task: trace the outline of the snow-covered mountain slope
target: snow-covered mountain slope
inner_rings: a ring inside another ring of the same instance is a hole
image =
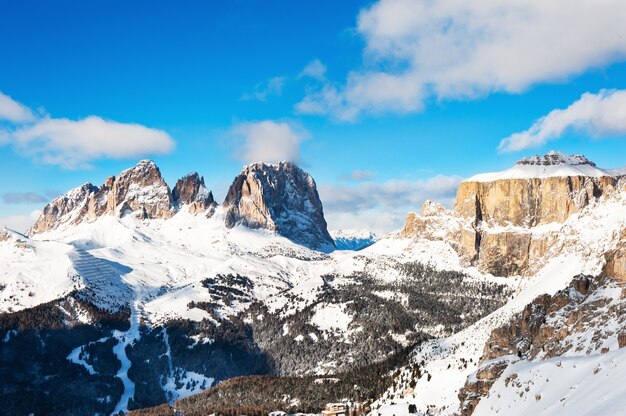
[[[519,160],[514,167],[505,170],[500,172],[484,173],[479,174],[466,179],[467,182],[490,182],[498,180],[511,179],[546,178],[553,177],[584,176],[588,177],[619,176],[623,175],[623,169],[603,169],[599,168],[591,161],[582,155],[569,155],[556,151],[550,151],[546,155],[540,156],[533,156]]]
[[[606,261],[605,253],[610,252],[621,244],[626,223],[626,192],[622,190],[592,203],[580,212],[572,216],[562,224],[555,224],[541,228],[535,228],[533,232],[555,233],[552,238],[555,243],[544,256],[538,274],[520,279],[515,296],[504,306],[475,324],[448,338],[430,341],[419,347],[412,358],[412,364],[404,370],[398,380],[398,386],[390,391],[375,406],[382,406],[375,411],[384,414],[408,414],[409,403],[415,405],[418,411],[436,414],[453,414],[459,411],[459,392],[470,375],[476,371],[485,346],[493,330],[507,323],[536,297],[542,294],[553,294],[566,287],[572,278],[581,273],[594,276],[602,274]],[[570,321],[565,321],[564,327],[575,336],[576,332]],[[591,334],[579,334],[580,342],[590,342]],[[422,377],[417,379],[415,371],[417,366]],[[607,315],[602,321],[611,321]],[[556,233],[550,227],[556,227]]]
[[[477,416],[504,414],[513,416],[532,415],[558,416],[581,415],[622,415],[626,406],[626,395],[623,387],[626,376],[626,347],[601,355],[580,355],[566,358],[558,357],[536,362],[524,360],[520,360],[509,366],[492,387],[491,393],[481,401],[473,414]]]
[[[330,234],[334,240],[337,250],[360,250],[373,244],[382,237],[369,230],[340,230],[332,230]]]

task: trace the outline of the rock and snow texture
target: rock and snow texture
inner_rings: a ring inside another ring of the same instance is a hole
[[[213,209],[216,205],[211,192],[206,189],[203,179],[196,173],[190,174],[179,180],[172,192],[162,177],[159,169],[152,160],[142,160],[135,166],[122,172],[117,176],[111,176],[99,187],[87,183],[70,191],[54,200],[45,207],[41,215],[29,231],[31,235],[55,229],[61,226],[71,226],[87,221],[93,221],[104,215],[114,215],[120,217],[132,215],[142,219],[169,219],[181,208],[187,206],[190,212],[197,213]]]
[[[476,180],[472,178],[461,183],[457,191],[454,207],[451,211],[436,203],[426,202],[421,215],[410,213],[400,236],[448,241],[464,260],[464,264],[475,266],[483,272],[501,276],[532,275],[538,272],[547,258],[558,255],[558,250],[576,245],[582,250],[589,241],[583,238],[584,229],[580,234],[581,239],[564,241],[563,237],[579,218],[585,220],[595,215],[597,207],[607,206],[618,200],[623,200],[626,177],[606,173],[598,174],[569,169],[584,167],[597,170],[594,164],[582,156],[568,156],[558,153],[550,153],[545,156],[523,159],[514,169],[524,169],[525,175],[488,175]],[[598,208],[608,217],[616,215],[619,223],[612,232],[620,232],[624,227],[624,218],[603,208]],[[562,169],[563,175],[544,175],[542,169]],[[618,240],[611,234],[610,239],[614,243]]]
[[[70,227],[85,222],[93,222],[105,214],[121,217],[130,215],[142,219],[169,219],[182,210],[193,214],[206,213],[205,217],[211,217],[217,208],[213,195],[205,186],[204,179],[194,172],[178,180],[172,192],[165,182],[157,166],[151,160],[142,160],[135,166],[107,179],[101,187],[87,183],[57,198],[45,207],[41,215],[29,231],[30,235],[46,232],[63,226]],[[329,252],[335,249],[334,241],[329,234],[315,182],[310,175],[290,162],[275,164],[258,163],[246,166],[234,181],[223,204],[225,227],[232,228],[240,224],[252,229],[265,229],[285,237],[298,244],[321,251]]]
[[[506,179],[521,179],[576,176],[584,176],[596,178],[606,176],[613,176],[623,174],[623,170],[610,170],[598,168],[595,163],[589,160],[584,155],[567,155],[557,151],[550,151],[546,155],[540,156],[533,156],[519,160],[514,167],[500,172],[486,173],[479,174],[466,179],[467,182],[489,182]]]
[[[626,379],[626,347],[601,355],[578,356],[565,358],[559,357],[537,362],[522,360],[508,366],[493,386],[489,395],[480,402],[472,415],[485,416],[497,414],[514,416],[531,415],[559,416],[580,415],[622,415],[626,406],[626,395],[623,386]]]
[[[261,228],[273,231],[299,244],[323,251],[332,251],[336,246],[328,232],[321,201],[318,194],[315,182],[311,176],[290,162],[281,162],[277,164],[256,163],[244,167],[240,175],[236,177],[228,192],[224,205],[226,213],[226,225],[231,228],[239,224],[255,229]]]
[[[212,194],[205,186],[204,178],[199,176],[198,172],[193,172],[178,180],[172,192],[172,197],[174,201],[179,207],[182,205],[188,205],[191,213],[196,213],[205,211],[210,207],[214,208],[210,212],[212,213],[216,204]]]
[[[374,232],[367,230],[334,230],[330,232],[330,234],[334,240],[335,244],[337,250],[351,250],[355,251],[363,249],[375,243],[380,237]]]

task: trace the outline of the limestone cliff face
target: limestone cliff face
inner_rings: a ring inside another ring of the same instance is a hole
[[[562,177],[511,179],[501,179],[490,182],[475,182],[470,180],[461,183],[458,189],[455,205],[455,211],[460,215],[467,218],[475,218],[493,224],[503,226],[512,225],[524,227],[528,227],[555,222],[563,222],[572,214],[578,212],[596,198],[601,196],[607,188],[611,189],[617,184],[617,178],[609,176],[597,177],[568,176]]]
[[[273,231],[297,243],[315,249],[330,250],[334,248],[334,242],[327,230],[327,226],[315,182],[311,176],[290,162],[282,162],[277,164],[256,163],[246,166],[233,182],[224,201],[225,219],[226,226],[231,228],[238,224],[242,224],[250,228],[260,228]]]
[[[455,248],[467,264],[476,265],[481,271],[503,276],[532,274],[550,249],[556,244],[559,234],[559,225],[591,204],[614,193],[623,186],[622,173],[602,170],[582,155],[567,156],[557,152],[551,152],[544,156],[537,156],[521,160],[511,169],[498,173],[478,175],[463,182],[459,185],[453,211],[427,202],[424,206],[422,215],[408,214],[404,229],[399,233],[403,237],[415,236],[435,240],[446,240]],[[619,252],[611,257],[611,264],[616,273],[626,274],[623,253]]]
[[[211,216],[214,212],[216,204],[212,192],[208,191],[205,185],[204,180],[197,172],[193,172],[178,180],[172,192],[172,198],[178,206],[187,205],[190,213],[195,214],[203,212],[207,212],[207,216]]]

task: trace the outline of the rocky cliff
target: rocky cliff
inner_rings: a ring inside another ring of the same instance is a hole
[[[226,214],[225,223],[230,228],[240,224],[256,229],[261,228],[273,231],[297,243],[314,249],[329,250],[334,249],[334,242],[328,232],[321,202],[317,190],[315,182],[311,176],[290,162],[282,162],[277,164],[256,163],[246,166],[233,182],[223,203]]]
[[[449,241],[467,263],[478,266],[480,270],[496,275],[507,276],[531,273],[544,255],[558,240],[561,224],[590,205],[611,195],[625,186],[623,171],[602,170],[582,155],[567,156],[557,152],[551,152],[543,156],[536,156],[520,160],[513,168],[500,172],[477,175],[462,182],[458,189],[453,210],[428,202],[424,205],[422,215],[409,214],[400,236],[405,237],[417,236],[423,238]],[[619,261],[615,267],[621,267]]]
[[[178,206],[184,205],[188,205],[190,212],[194,214],[206,211],[211,208],[207,213],[208,217],[213,214],[216,204],[212,192],[208,191],[205,185],[204,180],[197,172],[193,172],[178,180],[172,192],[172,197]]]
[[[92,221],[103,215],[133,215],[145,219],[166,219],[172,217],[180,206],[188,204],[191,212],[198,212],[214,205],[211,193],[207,191],[202,180],[196,175],[190,175],[178,181],[175,191],[171,192],[159,169],[152,160],[142,160],[135,166],[122,172],[117,176],[111,176],[100,187],[87,183],[57,198],[47,205],[38,219],[29,231],[30,235],[54,229],[63,224],[77,224],[84,221]]]

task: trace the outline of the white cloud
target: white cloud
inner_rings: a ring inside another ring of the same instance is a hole
[[[91,161],[104,158],[119,158],[138,157],[148,154],[165,154],[173,150],[175,144],[173,140],[166,132],[136,124],[122,123],[106,120],[96,116],[90,116],[84,119],[76,121],[67,119],[43,118],[32,124],[22,126],[13,131],[5,132],[9,141],[23,154],[43,163],[57,165],[70,169],[88,167]]]
[[[327,68],[319,59],[315,59],[305,66],[298,76],[298,78],[309,77],[320,81],[325,79],[325,75]]]
[[[300,162],[300,148],[302,141],[308,137],[308,132],[297,126],[287,122],[280,122],[269,120],[255,122],[246,122],[238,124],[231,128],[229,135],[233,140],[233,144],[235,147],[234,157],[247,163],[260,162],[265,162],[272,163],[283,161]]]
[[[440,202],[448,206],[452,205],[458,186],[462,179],[457,176],[450,176],[438,175],[430,178],[412,181],[408,180],[394,180],[382,183],[365,182],[355,186],[335,185],[321,185],[319,190],[324,209],[330,228],[368,228],[384,232],[401,228],[406,215],[409,211],[419,210],[424,201],[428,199]]]
[[[19,232],[23,233],[37,220],[41,213],[41,210],[36,210],[27,215],[16,215],[0,217],[0,227],[6,227]]]
[[[366,181],[370,180],[376,176],[376,172],[369,170],[363,170],[357,169],[347,174],[341,175],[339,178],[340,180],[357,182]]]
[[[243,101],[255,100],[262,101],[266,101],[269,96],[274,95],[281,95],[282,93],[286,78],[281,76],[270,78],[270,79],[262,83],[256,85],[253,92],[245,94],[240,98]]]
[[[0,92],[0,120],[7,120],[14,123],[20,123],[25,122],[32,121],[35,117],[33,113],[29,108],[14,100],[10,97]]]
[[[500,142],[499,150],[503,152],[512,152],[534,147],[539,147],[551,140],[557,139],[567,131],[572,130],[582,132],[597,137],[620,134],[626,134],[626,90],[602,90],[597,94],[585,93],[580,98],[565,109],[556,109],[536,121],[528,130],[511,135]]]
[[[0,129],[0,145],[10,144],[24,155],[42,163],[58,165],[70,169],[89,167],[89,162],[104,158],[124,158],[137,157],[149,154],[165,154],[173,150],[175,143],[167,132],[132,123],[121,123],[103,119],[97,116],[90,116],[80,120],[71,120],[63,118],[52,118],[47,115],[36,115],[28,108],[0,92],[0,120],[4,119],[9,121],[12,127]]]
[[[49,201],[49,198],[41,194],[33,192],[9,192],[11,193],[6,193],[1,196],[2,202],[6,204],[31,204],[44,203]]]
[[[352,120],[364,113],[397,112],[401,113],[420,111],[429,99],[443,100],[477,98],[493,92],[518,93],[538,83],[560,81],[593,68],[599,68],[626,58],[626,2],[615,0],[553,0],[549,1],[529,0],[380,0],[358,14],[357,30],[364,40],[363,67],[350,72],[344,85],[337,85],[327,82],[316,89],[310,90],[295,109],[303,113],[326,114],[341,120]]]

